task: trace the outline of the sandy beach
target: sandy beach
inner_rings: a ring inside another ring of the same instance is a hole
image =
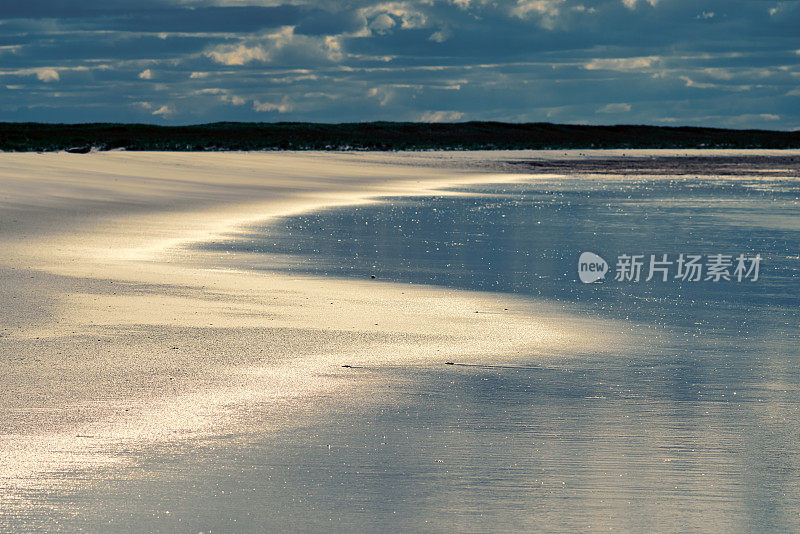
[[[267,268],[243,269],[249,260],[196,246],[214,240],[234,241],[251,225],[298,214],[371,205],[385,198],[470,195],[453,187],[562,180],[558,161],[581,158],[592,173],[608,158],[683,155],[670,152],[597,151],[593,152],[417,153],[184,153],[0,154],[0,444],[0,530],[106,528],[169,530],[188,525],[202,498],[141,497],[169,479],[138,490],[138,500],[94,511],[107,481],[122,480],[121,496],[135,490],[131,473],[175,473],[184,488],[207,484],[211,467],[185,467],[188,449],[214,463],[252,442],[277,455],[298,454],[285,469],[312,469],[317,453],[291,452],[306,444],[329,453],[340,432],[340,451],[369,441],[369,426],[383,424],[421,446],[394,458],[388,468],[403,471],[404,462],[444,461],[426,455],[444,435],[427,430],[451,401],[430,404],[435,391],[464,379],[463,391],[469,391],[475,380],[495,380],[494,374],[474,374],[485,367],[530,374],[543,391],[571,382],[606,361],[611,367],[633,354],[661,353],[671,343],[662,326],[589,314],[580,307],[503,292],[482,292],[374,279],[318,275]],[[272,526],[317,530],[318,513],[298,524],[297,496],[309,481],[284,481],[285,493],[258,503],[294,510],[270,519]],[[595,527],[616,525],[628,508],[615,489],[592,498],[614,498],[598,512],[587,512]],[[607,424],[595,446],[608,448],[607,461],[627,457],[614,425]],[[505,416],[514,406],[491,400],[506,386],[497,386],[486,399],[487,421]],[[239,501],[239,513],[224,507],[214,513],[228,521],[226,531],[253,511]],[[408,431],[386,410],[415,415],[420,431]],[[391,514],[398,498],[389,492],[371,512]],[[485,447],[490,459],[498,446],[475,439],[463,454],[467,457]],[[350,517],[339,529],[375,527],[368,507],[363,524]],[[536,518],[522,509],[508,517],[517,528]],[[569,403],[554,407],[552,425],[572,410]],[[549,162],[543,172],[512,162],[533,160]],[[250,460],[245,458],[237,488],[247,486]],[[644,516],[666,513],[649,500],[642,508]],[[473,432],[456,411],[454,432]],[[452,410],[462,409],[460,389],[453,384]],[[585,525],[559,516],[554,524],[562,528]],[[610,395],[588,392],[577,395],[585,403]],[[635,407],[636,394],[619,397],[626,409]],[[188,530],[202,530],[214,522],[205,516]],[[541,398],[545,415],[558,391]],[[345,469],[344,485],[363,479]],[[470,529],[469,514],[460,512],[460,528]],[[453,361],[457,374],[436,374]],[[790,217],[763,222],[792,226]],[[394,491],[427,486],[408,482]],[[376,433],[378,451],[389,439]],[[727,156],[726,150],[693,154]],[[654,422],[663,413],[650,407]]]
[[[213,0],[78,2],[39,0],[0,3],[0,533],[237,533],[800,532],[800,52],[797,48],[800,2],[675,2],[620,0],[587,3],[576,0],[337,2],[313,0]]]
[[[339,392],[359,385],[346,366],[413,365],[417,362],[480,361],[483,356],[511,363],[518,354],[540,353],[543,362],[560,355],[601,350],[629,335],[622,331],[586,336],[599,325],[520,298],[387,283],[370,279],[363,282],[206,268],[201,253],[189,251],[185,245],[231,232],[244,223],[329,206],[359,204],[382,195],[420,194],[444,185],[511,180],[514,176],[393,163],[389,157],[344,154],[236,153],[197,154],[112,152],[80,156],[65,154],[0,154],[0,243],[4,251],[0,269],[2,448],[1,474],[3,503],[18,502],[21,488],[53,483],[46,475],[66,469],[85,468],[116,462],[115,451],[133,444],[197,438],[210,433],[231,432],[248,409],[260,403],[286,404],[298,397]],[[271,423],[279,428],[292,423],[277,416]]]

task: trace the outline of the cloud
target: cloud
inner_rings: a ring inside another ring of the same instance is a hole
[[[229,103],[235,106],[239,106],[243,105],[247,102],[244,98],[234,95],[224,94],[219,97],[224,102]]]
[[[220,101],[231,104],[235,106],[240,106],[246,103],[245,99],[239,96],[233,94],[227,89],[216,87],[205,88],[192,91],[190,95],[213,95],[218,96]]]
[[[163,105],[156,110],[152,112],[152,115],[155,115],[165,117],[174,114],[174,112],[173,108],[167,105]]]
[[[0,46],[0,54],[6,53],[13,54],[17,54],[22,49],[22,45],[4,45]]]
[[[539,17],[539,22],[543,28],[553,30],[556,24],[556,19],[560,16],[565,0],[517,0],[517,5],[511,9],[511,14],[516,17],[523,19],[528,17],[533,14]]]
[[[145,70],[139,73],[138,77],[141,79],[149,80],[153,78],[153,75],[151,69],[145,69]]]
[[[367,27],[377,33],[382,34],[386,33],[397,24],[394,19],[389,15],[385,13],[381,13],[370,21]]]
[[[692,87],[696,88],[705,89],[717,88],[718,84],[703,82],[697,82],[687,76],[679,76],[680,79],[684,80],[686,87]]]
[[[631,111],[631,105],[627,103],[610,103],[597,109],[597,113],[622,113]]]
[[[218,45],[205,52],[205,56],[217,63],[230,66],[240,66],[253,62],[272,63],[282,58],[293,60],[335,62],[343,59],[343,54],[340,39],[336,36],[327,35],[323,36],[310,36],[295,33],[295,26],[285,26],[274,32],[252,37],[241,44],[226,44]]]
[[[622,0],[622,3],[628,8],[632,10],[636,8],[639,3],[639,0]],[[659,0],[646,0],[646,3],[653,7],[655,7],[659,2]]]
[[[367,36],[373,31],[380,34],[385,33],[396,26],[403,30],[417,29],[429,27],[430,23],[429,17],[422,9],[410,2],[384,2],[359,9],[357,13],[367,31],[358,33],[359,36]]]
[[[55,69],[47,68],[40,69],[35,69],[34,72],[37,78],[41,81],[46,82],[50,82],[59,81],[60,79],[59,73]]]
[[[248,47],[242,44],[238,45],[221,45],[205,54],[214,61],[226,65],[233,66],[244,65],[252,61],[267,61],[267,55],[266,50],[260,46]]]
[[[207,94],[216,95],[224,94],[228,91],[226,89],[218,88],[206,88],[193,91],[192,94],[203,95]]]
[[[437,31],[430,35],[429,40],[434,42],[441,43],[445,42],[452,36],[452,32],[447,28],[442,29]]]
[[[518,17],[523,18],[532,13],[537,13],[543,15],[549,15],[553,16],[558,14],[561,7],[565,2],[565,0],[517,0],[517,4],[511,11],[513,15]]]
[[[685,86],[698,89],[716,89],[726,91],[747,91],[752,90],[754,86],[751,84],[723,84],[707,82],[699,82],[686,75],[681,75],[677,77],[685,82]],[[716,76],[717,79],[727,80],[732,79],[728,77]],[[710,74],[708,74],[712,77],[716,77]],[[700,72],[705,72],[706,69]]]
[[[395,101],[400,102],[409,98],[413,100],[415,96],[421,93],[424,89],[424,85],[420,84],[398,83],[393,83],[374,87],[369,89],[367,96],[373,98],[377,98],[381,107],[385,107]],[[405,94],[406,98],[402,98]]]
[[[254,111],[261,112],[269,112],[276,111],[281,114],[289,112],[293,110],[293,106],[288,100],[288,98],[284,96],[278,103],[270,102],[262,102],[254,99],[253,106]]]
[[[198,122],[263,120],[271,116],[287,120],[333,122],[376,120],[447,119],[447,113],[463,113],[461,120],[604,122],[621,115],[646,124],[665,117],[699,125],[788,128],[800,124],[797,89],[800,76],[796,38],[798,1],[739,2],[734,10],[721,0],[702,3],[672,0],[374,0],[177,0],[70,5],[62,0],[38,0],[12,3],[0,26],[0,105],[4,121],[117,121],[185,119]],[[54,100],[35,88],[57,88],[66,98]],[[633,111],[597,110],[624,100]],[[135,16],[119,6],[135,5]],[[152,102],[149,110],[133,102]],[[760,115],[780,115],[778,121]],[[149,114],[168,104],[159,115]],[[206,86],[220,91],[201,92]]]
[[[586,70],[601,70],[624,71],[633,71],[646,69],[659,62],[661,58],[656,56],[647,56],[643,57],[611,58],[596,58],[583,65]]]
[[[418,120],[422,122],[432,123],[451,122],[459,121],[464,117],[464,113],[456,111],[426,111],[420,115]]]
[[[383,107],[387,105],[391,100],[394,95],[394,91],[389,88],[385,87],[374,87],[369,89],[367,93],[367,97],[378,98],[379,100],[379,105]]]

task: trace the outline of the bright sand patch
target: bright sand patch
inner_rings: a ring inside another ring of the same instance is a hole
[[[230,431],[250,406],[266,403],[287,404],[301,396],[348,393],[357,400],[358,378],[342,364],[364,367],[443,364],[447,360],[478,363],[548,362],[567,355],[618,351],[630,340],[626,325],[589,319],[554,306],[518,297],[371,281],[357,281],[209,268],[204,255],[185,246],[228,233],[245,224],[327,206],[364,203],[379,195],[419,195],[447,185],[492,181],[507,182],[520,178],[409,164],[409,157],[363,154],[291,153],[141,153],[110,152],[83,156],[63,154],[0,154],[0,396],[0,478],[13,488],[33,483],[41,473],[118,461],[114,448]],[[268,423],[277,427],[292,423],[276,418]]]

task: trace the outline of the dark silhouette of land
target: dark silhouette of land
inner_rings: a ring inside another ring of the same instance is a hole
[[[219,123],[185,126],[168,126],[102,123],[84,124],[0,123],[0,151],[54,151],[71,149],[79,154],[91,148],[101,149],[200,151],[227,150],[415,150],[434,149],[439,150],[616,148],[800,148],[800,132],[627,125],[595,126],[536,123],[517,124],[494,122],[441,123],[436,124],[388,122],[328,124],[314,123]]]

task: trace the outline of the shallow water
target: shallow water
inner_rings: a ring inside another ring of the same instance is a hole
[[[538,355],[511,365],[443,364],[351,369],[358,388],[316,395],[279,407],[267,404],[247,407],[242,433],[119,451],[120,465],[52,474],[58,489],[32,489],[25,497],[39,504],[34,516],[6,519],[6,525],[34,524],[55,529],[162,531],[433,531],[594,530],[731,531],[800,530],[800,320],[800,184],[795,173],[758,171],[748,175],[583,175],[536,177],[522,183],[468,187],[465,195],[387,199],[374,205],[334,209],[275,221],[202,248],[220,255],[220,265],[443,286],[524,295],[561,304],[567,311],[629,322],[653,334],[640,348],[543,362]],[[603,283],[581,284],[577,278],[578,255],[592,250],[613,265],[618,254],[761,254],[763,261],[758,281],[613,281],[613,271]],[[42,515],[41,506],[52,506],[52,515]]]
[[[370,479],[333,501],[322,492],[310,499],[328,513],[336,509],[345,527],[404,525],[425,528],[585,528],[749,530],[800,528],[800,458],[796,444],[800,438],[800,360],[798,311],[800,307],[800,183],[795,175],[761,169],[741,175],[589,175],[536,178],[523,183],[464,188],[468,196],[386,199],[381,204],[332,210],[280,220],[224,243],[207,244],[206,249],[247,256],[249,266],[273,268],[276,264],[289,271],[513,293],[552,300],[595,316],[627,320],[652,330],[659,341],[612,357],[560,361],[548,368],[475,366],[390,371],[378,384],[392,384],[397,374],[412,373],[410,391],[367,423],[356,417],[349,421],[358,431],[336,436],[352,445],[365,441],[363,456],[349,457],[343,464]],[[686,282],[677,279],[645,281],[649,254],[666,254],[673,261],[681,254],[762,256],[759,279]],[[581,284],[577,279],[578,255],[592,250],[610,262],[612,271],[601,284]],[[614,262],[619,254],[642,254],[646,258],[642,281],[614,281]],[[403,447],[379,447],[375,436],[386,434]],[[346,504],[365,499],[363,517]],[[320,478],[312,472],[297,483],[320,484]],[[324,455],[313,460],[329,467]]]

